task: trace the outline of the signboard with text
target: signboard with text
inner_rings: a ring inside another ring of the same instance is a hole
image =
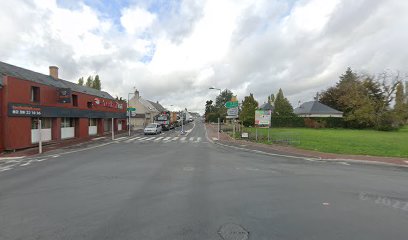
[[[59,88],[58,91],[58,102],[61,103],[71,103],[71,98],[72,92],[70,88]]]
[[[256,110],[255,113],[255,125],[256,125],[260,127],[269,127],[271,122],[271,111],[269,110]]]
[[[35,117],[39,117],[42,115],[42,111],[41,107],[33,106],[27,106],[15,104],[9,104],[8,115],[11,116],[18,116]]]

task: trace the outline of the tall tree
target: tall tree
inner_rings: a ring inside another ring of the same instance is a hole
[[[78,79],[78,85],[79,85],[83,86],[84,84],[84,78],[82,77]]]
[[[395,104],[394,109],[398,119],[400,122],[400,124],[405,124],[408,117],[408,106],[406,102],[405,101],[404,87],[402,81],[399,81],[396,89],[395,98]]]
[[[256,110],[258,106],[258,102],[254,99],[252,92],[249,96],[245,96],[244,100],[242,102],[242,109],[239,117],[244,126],[248,127],[249,126],[254,126],[255,122],[255,110]]]
[[[93,78],[94,77],[90,76],[87,78],[86,85],[88,87],[92,87],[93,85]]]
[[[100,75],[96,75],[94,79],[92,84],[92,88],[99,90],[101,90],[101,82],[99,76]]]
[[[226,118],[227,112],[225,105],[226,102],[230,101],[233,96],[233,94],[230,90],[226,89],[227,90],[222,91],[219,96],[217,96],[215,104],[215,108],[217,109],[219,117],[220,117],[221,121],[222,121]]]
[[[276,116],[294,116],[293,109],[292,105],[290,103],[286,97],[285,99],[282,89],[279,89],[278,94],[277,92],[276,98],[274,104],[274,110],[273,115]]]

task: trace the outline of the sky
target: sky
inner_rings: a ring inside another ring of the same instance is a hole
[[[252,93],[260,104],[266,101],[269,94],[276,93],[280,87],[295,108],[301,102],[312,101],[316,93],[336,83],[339,76],[349,67],[360,73],[378,74],[384,71],[408,72],[408,1],[398,0],[153,0],[127,1],[111,0],[15,0],[0,2],[0,61],[5,62],[46,74],[50,65],[58,65],[60,78],[75,82],[80,77],[98,74],[102,82],[102,89],[114,96],[126,97],[137,88],[142,97],[160,103],[171,110],[186,109],[203,113],[206,100],[214,100],[219,92],[208,89],[212,87],[232,90],[239,100]]]

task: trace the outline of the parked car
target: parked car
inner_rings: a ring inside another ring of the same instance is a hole
[[[156,123],[150,123],[152,124],[148,124],[144,129],[144,133],[145,135],[150,134],[158,134],[162,132],[162,126],[160,124]]]

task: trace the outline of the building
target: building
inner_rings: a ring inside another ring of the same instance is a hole
[[[330,117],[339,118],[343,117],[343,112],[334,109],[315,100],[315,101],[306,102],[300,105],[298,108],[294,109],[294,113],[299,116],[302,117],[306,117],[310,118],[317,117]]]
[[[269,111],[269,109],[272,113],[274,110],[274,106],[272,105],[268,102],[263,104],[259,107],[260,110]]]
[[[135,89],[134,95],[129,101],[129,106],[133,108],[136,108],[136,111],[131,114],[130,122],[132,129],[137,129],[144,128],[147,124],[155,122],[154,121],[154,117],[160,113],[166,110],[164,107],[157,102],[153,102],[145,99],[141,97],[139,91]]]
[[[0,64],[0,150],[12,150],[32,147],[38,145],[40,135],[43,142],[51,142],[74,138],[87,138],[91,136],[100,135],[111,131],[113,119],[113,127],[115,131],[126,130],[126,104],[117,101],[106,92],[79,85],[59,78],[58,73],[58,67],[53,66],[49,67],[50,74],[46,75],[1,62]],[[39,120],[41,120],[41,133],[39,129]]]

